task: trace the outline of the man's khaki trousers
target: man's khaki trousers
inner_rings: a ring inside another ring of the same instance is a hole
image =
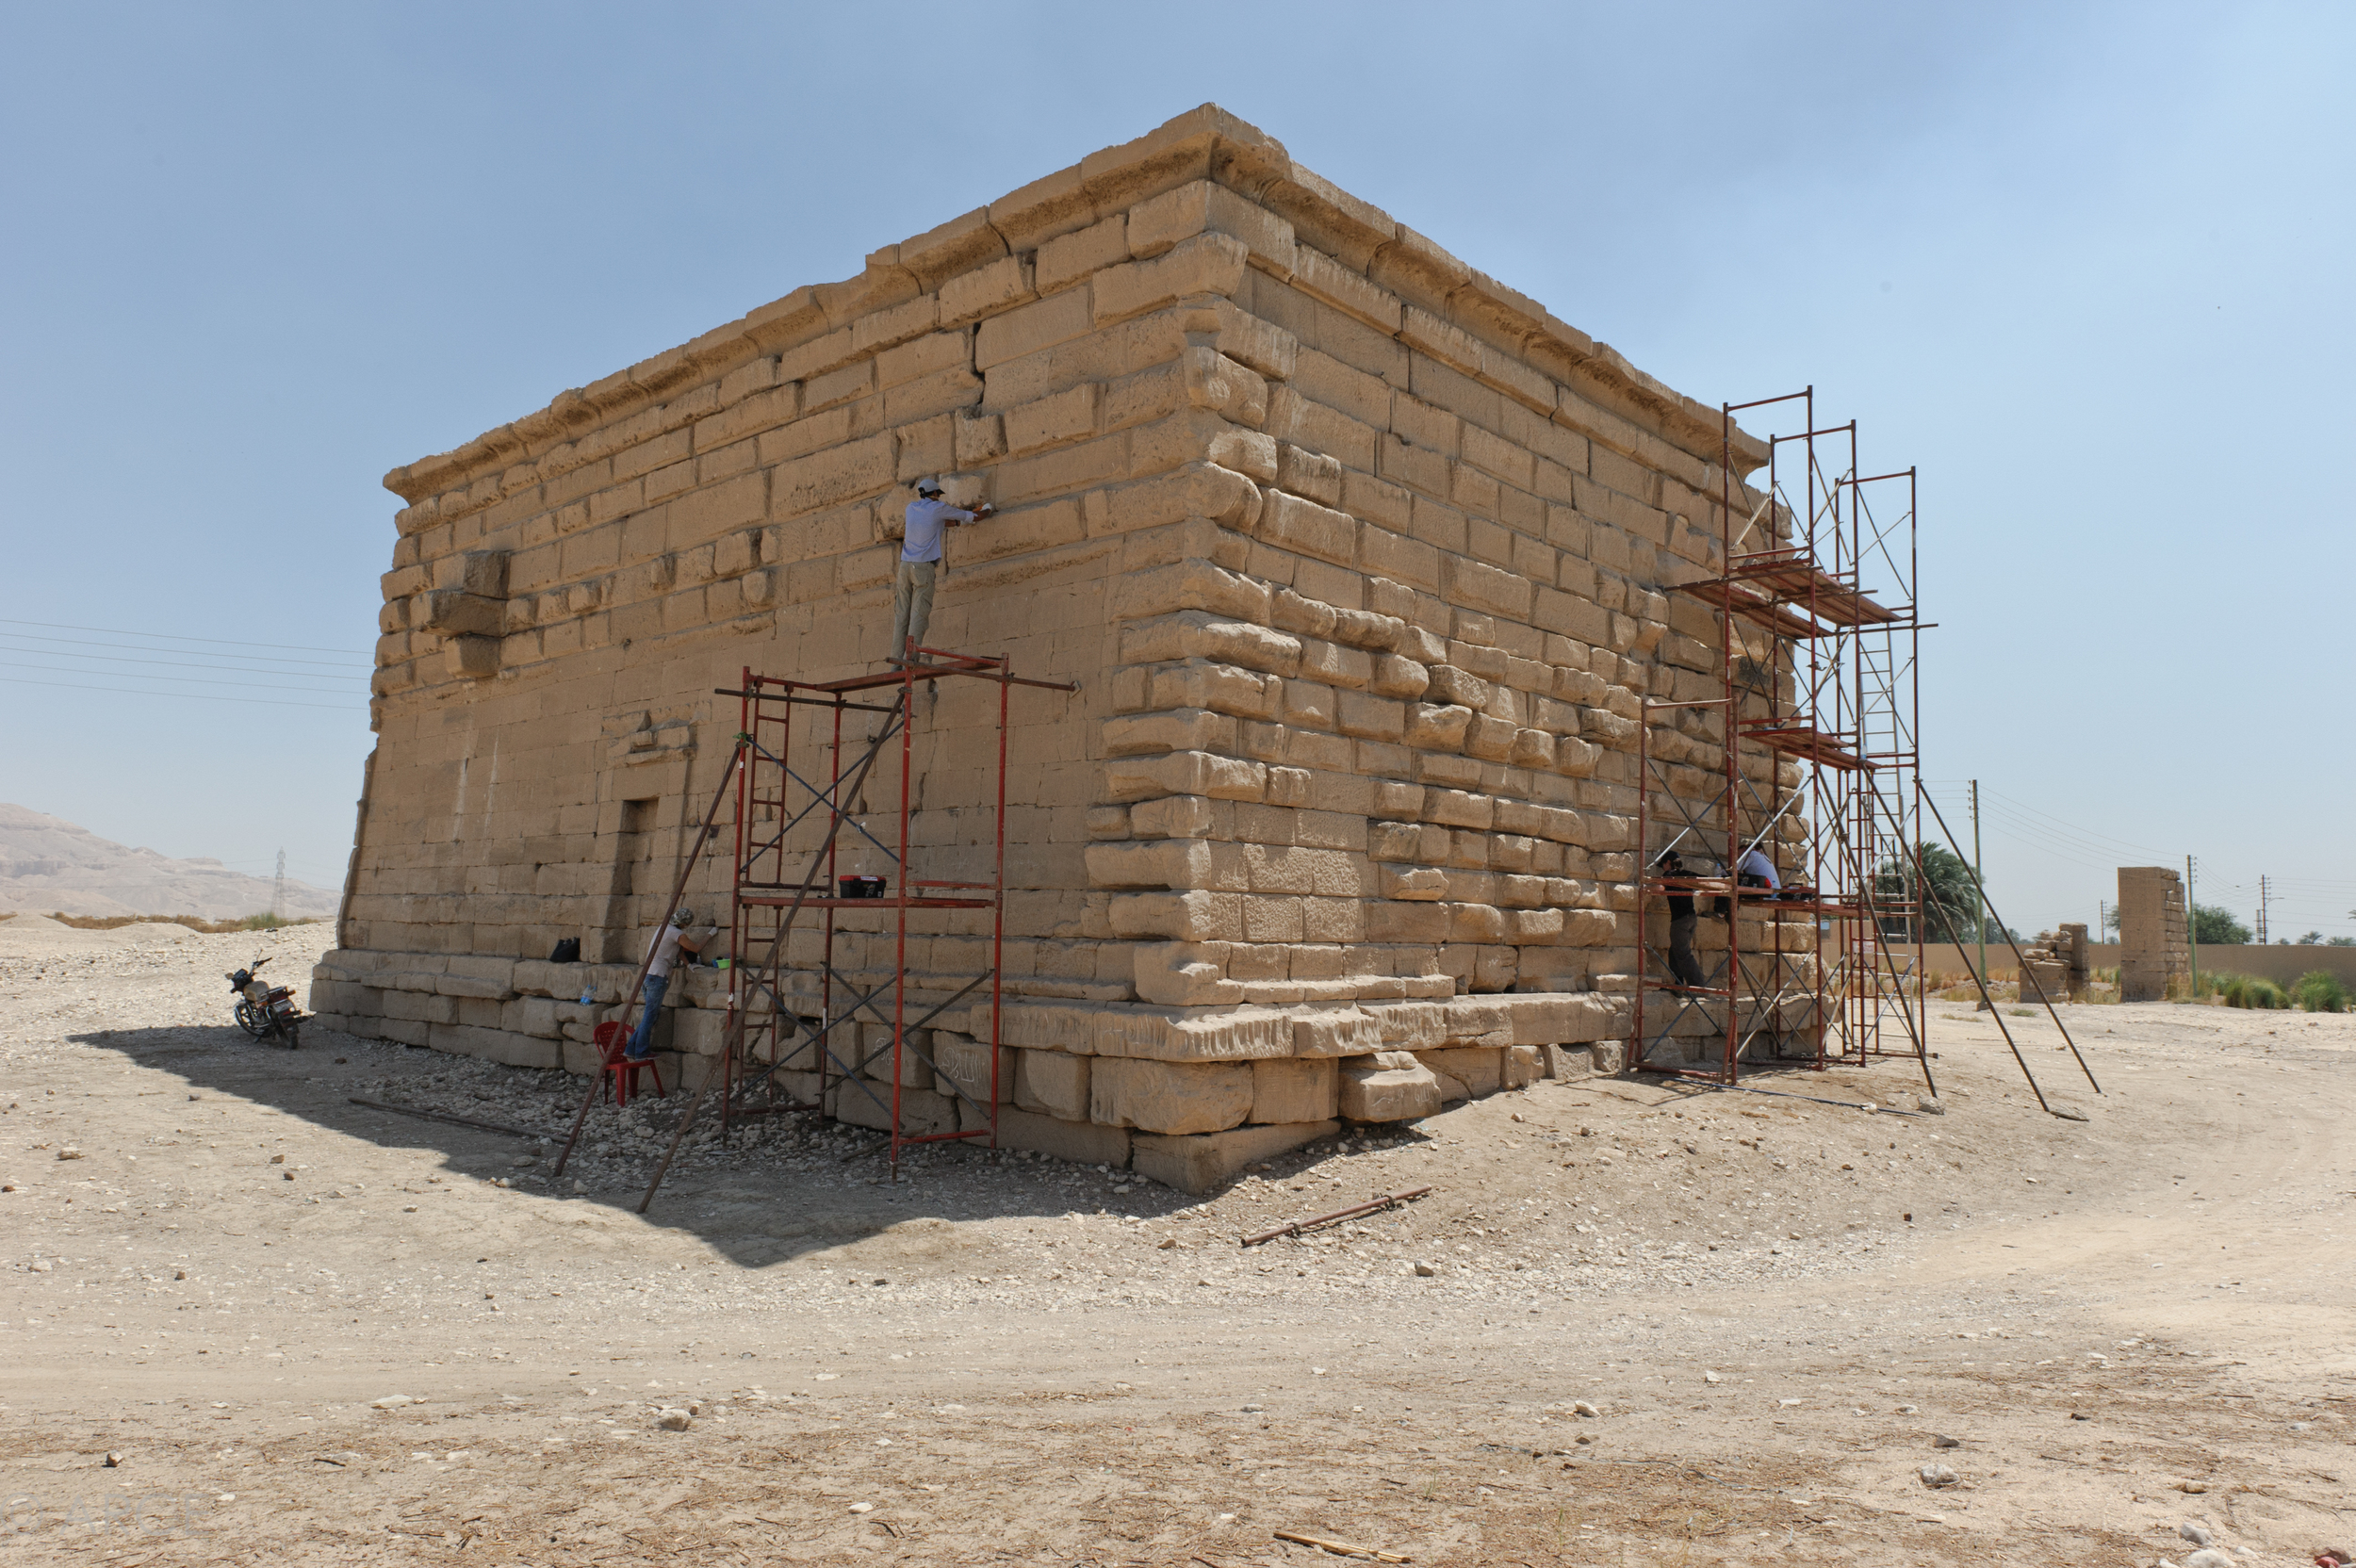
[[[901,560],[896,561],[893,631],[889,657],[903,658],[910,638],[921,645],[925,636],[934,599],[937,579],[945,569],[942,563]]]

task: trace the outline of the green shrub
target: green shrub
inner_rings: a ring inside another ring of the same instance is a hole
[[[2302,974],[2293,985],[2291,994],[2299,1006],[2309,1012],[2343,1013],[2349,1010],[2349,994],[2345,985],[2334,975],[2326,971],[2316,970]]]
[[[2226,1005],[2248,1009],[2281,1010],[2290,1005],[2290,999],[2281,987],[2263,977],[2233,976],[2219,989]]]
[[[2168,1001],[2203,1001],[2212,997],[2221,997],[2229,986],[2242,977],[2228,973],[2204,970],[2198,974],[2197,985],[2191,976],[2182,973],[2171,975],[2167,982],[2165,995]]]

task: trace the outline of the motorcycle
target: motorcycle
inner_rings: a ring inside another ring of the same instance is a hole
[[[231,972],[224,975],[238,997],[233,1011],[238,1027],[254,1039],[282,1038],[288,1049],[299,1049],[302,1018],[293,1002],[291,987],[272,987],[254,975],[270,959],[258,956],[250,967]]]

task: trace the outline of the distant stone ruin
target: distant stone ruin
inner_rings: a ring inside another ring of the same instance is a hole
[[[2122,1002],[2164,1000],[2170,979],[2189,973],[2190,956],[2187,916],[2181,875],[2175,869],[2161,867],[2121,867],[2119,872],[2119,985]]]
[[[2054,1002],[2083,1000],[2091,980],[2086,955],[2088,927],[2083,923],[2062,924],[2057,931],[2041,931],[2035,941],[2022,947],[2020,999],[2025,1002],[2041,998]]]

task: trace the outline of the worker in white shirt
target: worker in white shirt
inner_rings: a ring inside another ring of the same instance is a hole
[[[927,477],[916,482],[918,498],[906,509],[903,547],[896,564],[894,596],[894,621],[889,659],[895,663],[908,660],[910,644],[921,645],[926,632],[938,580],[946,573],[943,547],[945,527],[974,523],[991,514],[987,505],[971,510],[949,505],[941,499],[942,484],[937,477]]]
[[[1763,888],[1772,890],[1780,890],[1780,878],[1773,860],[1756,844],[1740,854],[1735,864],[1735,881],[1738,888]],[[1721,896],[1716,902],[1713,914],[1721,920],[1731,919],[1732,899]]]
[[[700,952],[702,941],[687,933],[693,920],[691,910],[681,907],[674,911],[669,923],[649,939],[649,958],[642,989],[643,1010],[626,1052],[630,1060],[643,1060],[650,1054],[654,1028],[666,992],[672,971],[682,952],[692,956]]]

